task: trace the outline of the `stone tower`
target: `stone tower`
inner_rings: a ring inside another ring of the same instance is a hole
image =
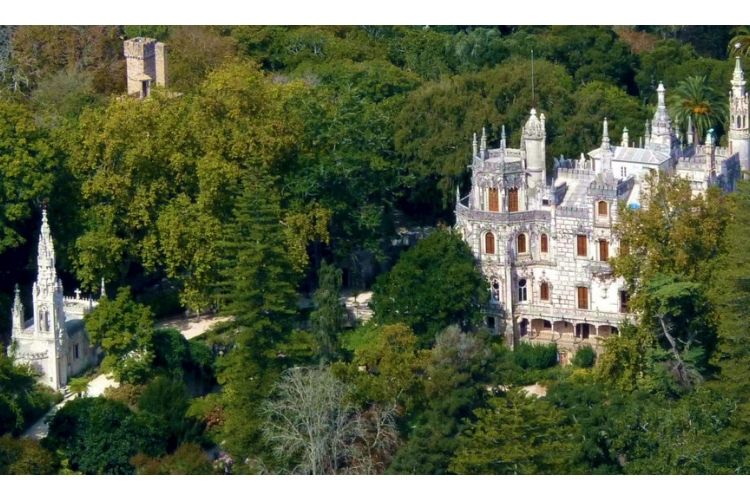
[[[18,286],[16,283],[14,300],[11,313],[12,319],[12,337],[16,337],[24,332],[24,309],[20,297],[20,291]]]
[[[546,137],[545,124],[545,118],[544,114],[537,118],[536,109],[532,108],[528,119],[523,128],[521,143],[521,149],[525,150],[528,185],[532,190],[538,188],[543,189],[546,184],[546,156],[545,141]]]
[[[45,372],[50,378],[49,383],[54,387],[64,386],[67,382],[67,371],[59,368],[67,366],[66,355],[65,336],[65,316],[63,308],[63,295],[62,284],[56,274],[54,248],[45,208],[43,212],[41,232],[38,247],[38,271],[37,280],[33,286],[34,334],[37,339],[46,345],[48,356],[44,363],[48,365]]]
[[[124,51],[127,67],[127,94],[144,98],[148,96],[152,85],[167,86],[166,45],[151,38],[138,37],[124,41]]]
[[[731,152],[739,155],[740,168],[744,171],[748,171],[750,167],[750,116],[748,116],[748,97],[745,90],[745,86],[744,73],[742,69],[739,56],[737,56],[733,76],[731,81],[732,89],[729,98],[729,104],[730,124],[728,137]]]
[[[661,81],[657,89],[658,100],[657,109],[651,121],[650,144],[670,150],[672,143],[672,128],[671,119],[667,111],[665,101],[665,89]]]

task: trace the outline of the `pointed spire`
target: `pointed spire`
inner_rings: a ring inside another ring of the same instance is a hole
[[[740,57],[738,56],[735,61],[735,66],[731,82],[732,86],[732,96],[735,98],[742,98],[745,94],[745,82],[743,69],[742,69]]]
[[[605,116],[603,123],[602,143],[601,148],[604,149],[609,149],[610,147],[610,141],[608,131],[608,124],[607,119]]]
[[[501,149],[505,150],[507,146],[506,139],[506,135],[504,123],[501,127]]]
[[[24,311],[20,296],[20,289],[17,283],[15,286],[15,293],[13,305],[12,310],[12,330],[13,334],[21,333],[23,331],[24,321]]]
[[[657,89],[658,100],[658,104],[657,106],[659,110],[665,109],[666,108],[665,99],[665,88],[662,82],[660,80],[658,88]]]
[[[459,186],[456,186],[456,204],[458,205],[460,202],[460,191]]]
[[[627,127],[623,127],[621,143],[622,148],[623,147],[628,147],[629,143],[629,135]]]
[[[55,266],[55,261],[54,246],[48,221],[47,216],[46,208],[43,208],[42,217],[42,222],[38,246],[38,254],[37,258],[38,272],[37,282],[40,284],[45,283],[54,286],[57,280]]]
[[[477,139],[477,135],[475,131],[473,134],[472,148],[473,156],[473,157],[477,156],[478,150]]]
[[[693,128],[692,119],[691,115],[688,115],[687,136],[687,143],[688,145],[692,145],[694,141],[694,133]]]
[[[482,133],[480,145],[480,154],[482,158],[486,158],[487,142],[486,129],[484,126],[482,129]]]
[[[100,297],[106,297],[105,281],[103,276],[101,279],[101,284]]]

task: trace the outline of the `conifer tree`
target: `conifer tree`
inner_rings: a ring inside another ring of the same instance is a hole
[[[282,216],[278,193],[268,179],[247,177],[242,182],[234,207],[232,220],[227,223],[223,238],[219,245],[221,256],[219,273],[221,278],[216,291],[216,296],[224,312],[234,317],[235,334],[232,347],[219,364],[218,380],[223,386],[223,401],[226,411],[224,431],[229,450],[239,461],[260,450],[257,446],[260,432],[257,410],[259,400],[267,396],[283,368],[284,354],[277,349],[290,329],[290,322],[295,310],[295,279],[286,254],[281,224]]]
[[[323,261],[319,271],[319,286],[314,295],[315,310],[311,315],[311,321],[314,332],[320,346],[322,358],[330,358],[337,349],[337,335],[342,330],[345,311],[344,306],[338,301],[342,282],[342,273],[340,269]]]

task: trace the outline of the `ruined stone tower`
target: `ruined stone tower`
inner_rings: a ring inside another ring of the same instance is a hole
[[[144,98],[148,96],[152,85],[167,86],[166,45],[151,38],[137,37],[124,42],[124,53],[127,64],[127,94]]]

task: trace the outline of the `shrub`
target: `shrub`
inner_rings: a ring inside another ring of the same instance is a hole
[[[581,368],[590,368],[594,366],[596,358],[596,354],[594,350],[591,346],[584,346],[577,350],[571,363],[576,367]]]
[[[514,360],[517,365],[524,369],[543,369],[551,367],[557,364],[557,348],[555,344],[543,345],[531,344],[522,342],[514,349]]]

